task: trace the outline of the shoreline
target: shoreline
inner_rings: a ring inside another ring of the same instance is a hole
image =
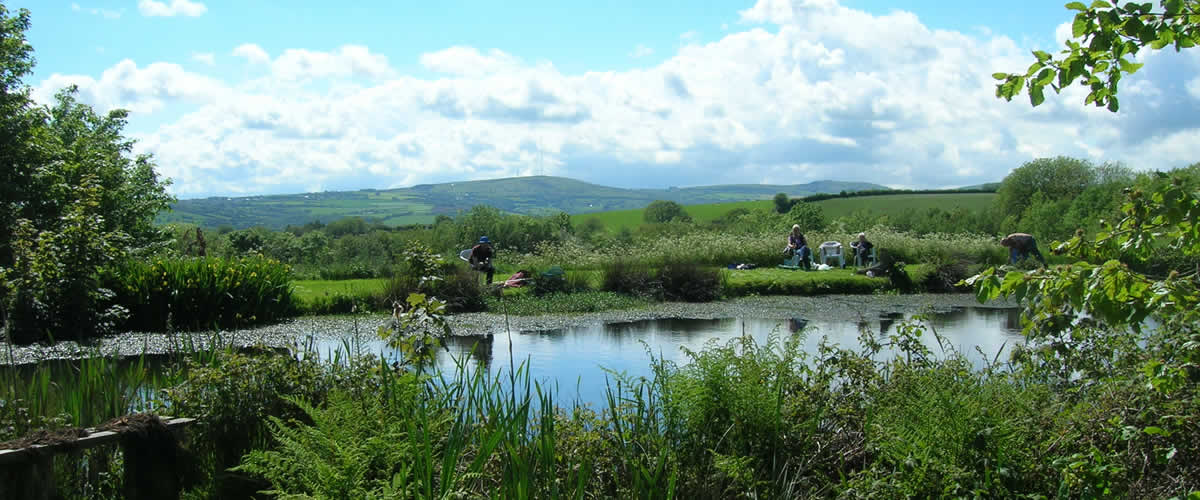
[[[744,297],[705,303],[661,302],[644,308],[586,313],[558,314],[531,316],[507,316],[493,312],[463,313],[447,316],[448,321],[455,336],[466,337],[522,332],[549,330],[602,323],[618,323],[671,318],[694,319],[740,318],[785,319],[798,318],[820,321],[852,321],[875,318],[887,314],[920,312],[928,308],[938,312],[945,312],[961,307],[1008,308],[1017,306],[1010,302],[978,303],[972,293],[958,294],[783,296]],[[238,347],[292,348],[313,340],[339,340],[355,335],[374,335],[377,328],[391,319],[389,314],[364,314],[366,315],[302,316],[274,324],[230,331],[165,333],[159,332],[128,332],[99,338],[83,343],[67,341],[46,345],[19,346],[0,341],[0,365],[24,365],[42,361],[105,357],[125,358],[145,354],[158,355],[182,352],[189,344],[200,350],[214,345]]]

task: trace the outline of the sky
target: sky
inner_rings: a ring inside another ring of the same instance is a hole
[[[1070,89],[1034,109],[1023,96],[1010,102],[995,98],[992,72],[1021,72],[1032,62],[1031,49],[1056,51],[1070,34],[1071,13],[1054,1],[977,2],[849,0],[469,1],[151,0],[6,0],[8,9],[29,8],[33,25],[28,34],[38,63],[27,80],[36,99],[48,105],[61,88],[77,84],[80,100],[105,111],[121,107],[130,111],[126,133],[136,140],[135,152],[153,154],[160,174],[173,180],[169,191],[182,198],[395,188],[418,184],[545,174],[628,188],[748,183],[795,184],[819,180],[867,181],[900,188],[941,188],[994,182],[1033,158],[1063,155],[1159,171],[1200,162],[1200,50],[1139,53],[1144,69],[1122,81],[1120,113],[1084,106],[1084,89]]]

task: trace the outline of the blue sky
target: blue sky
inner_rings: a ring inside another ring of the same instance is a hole
[[[122,106],[132,111],[127,131],[139,140],[139,151],[153,153],[180,197],[394,187],[421,183],[545,173],[628,187],[750,182],[791,183],[822,179],[865,180],[905,187],[935,187],[995,181],[1028,158],[1059,154],[1130,163],[1136,168],[1167,168],[1196,161],[1196,120],[1187,117],[1200,100],[1197,59],[1192,54],[1146,56],[1164,68],[1126,80],[1140,103],[1115,116],[1081,107],[1082,97],[1063,94],[1040,108],[994,100],[988,73],[1025,68],[1032,48],[1052,48],[1071,14],[1056,1],[966,2],[847,0],[528,2],[356,2],[171,0],[8,1],[8,8],[30,8],[34,25],[28,35],[39,63],[29,82],[43,101],[64,85],[79,84],[82,99],[104,110]],[[1176,127],[1131,140],[1119,132],[1131,124],[1149,122],[1165,109],[1179,117]]]

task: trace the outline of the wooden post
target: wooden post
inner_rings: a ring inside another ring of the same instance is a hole
[[[55,482],[53,476],[53,453],[45,453],[28,456],[24,461],[0,466],[0,498],[15,500],[49,500],[55,496]]]

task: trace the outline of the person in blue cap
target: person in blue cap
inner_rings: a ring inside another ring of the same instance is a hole
[[[487,284],[492,284],[495,269],[492,265],[491,260],[494,254],[494,250],[487,236],[481,236],[479,241],[472,249],[469,261],[472,268],[487,274]]]

